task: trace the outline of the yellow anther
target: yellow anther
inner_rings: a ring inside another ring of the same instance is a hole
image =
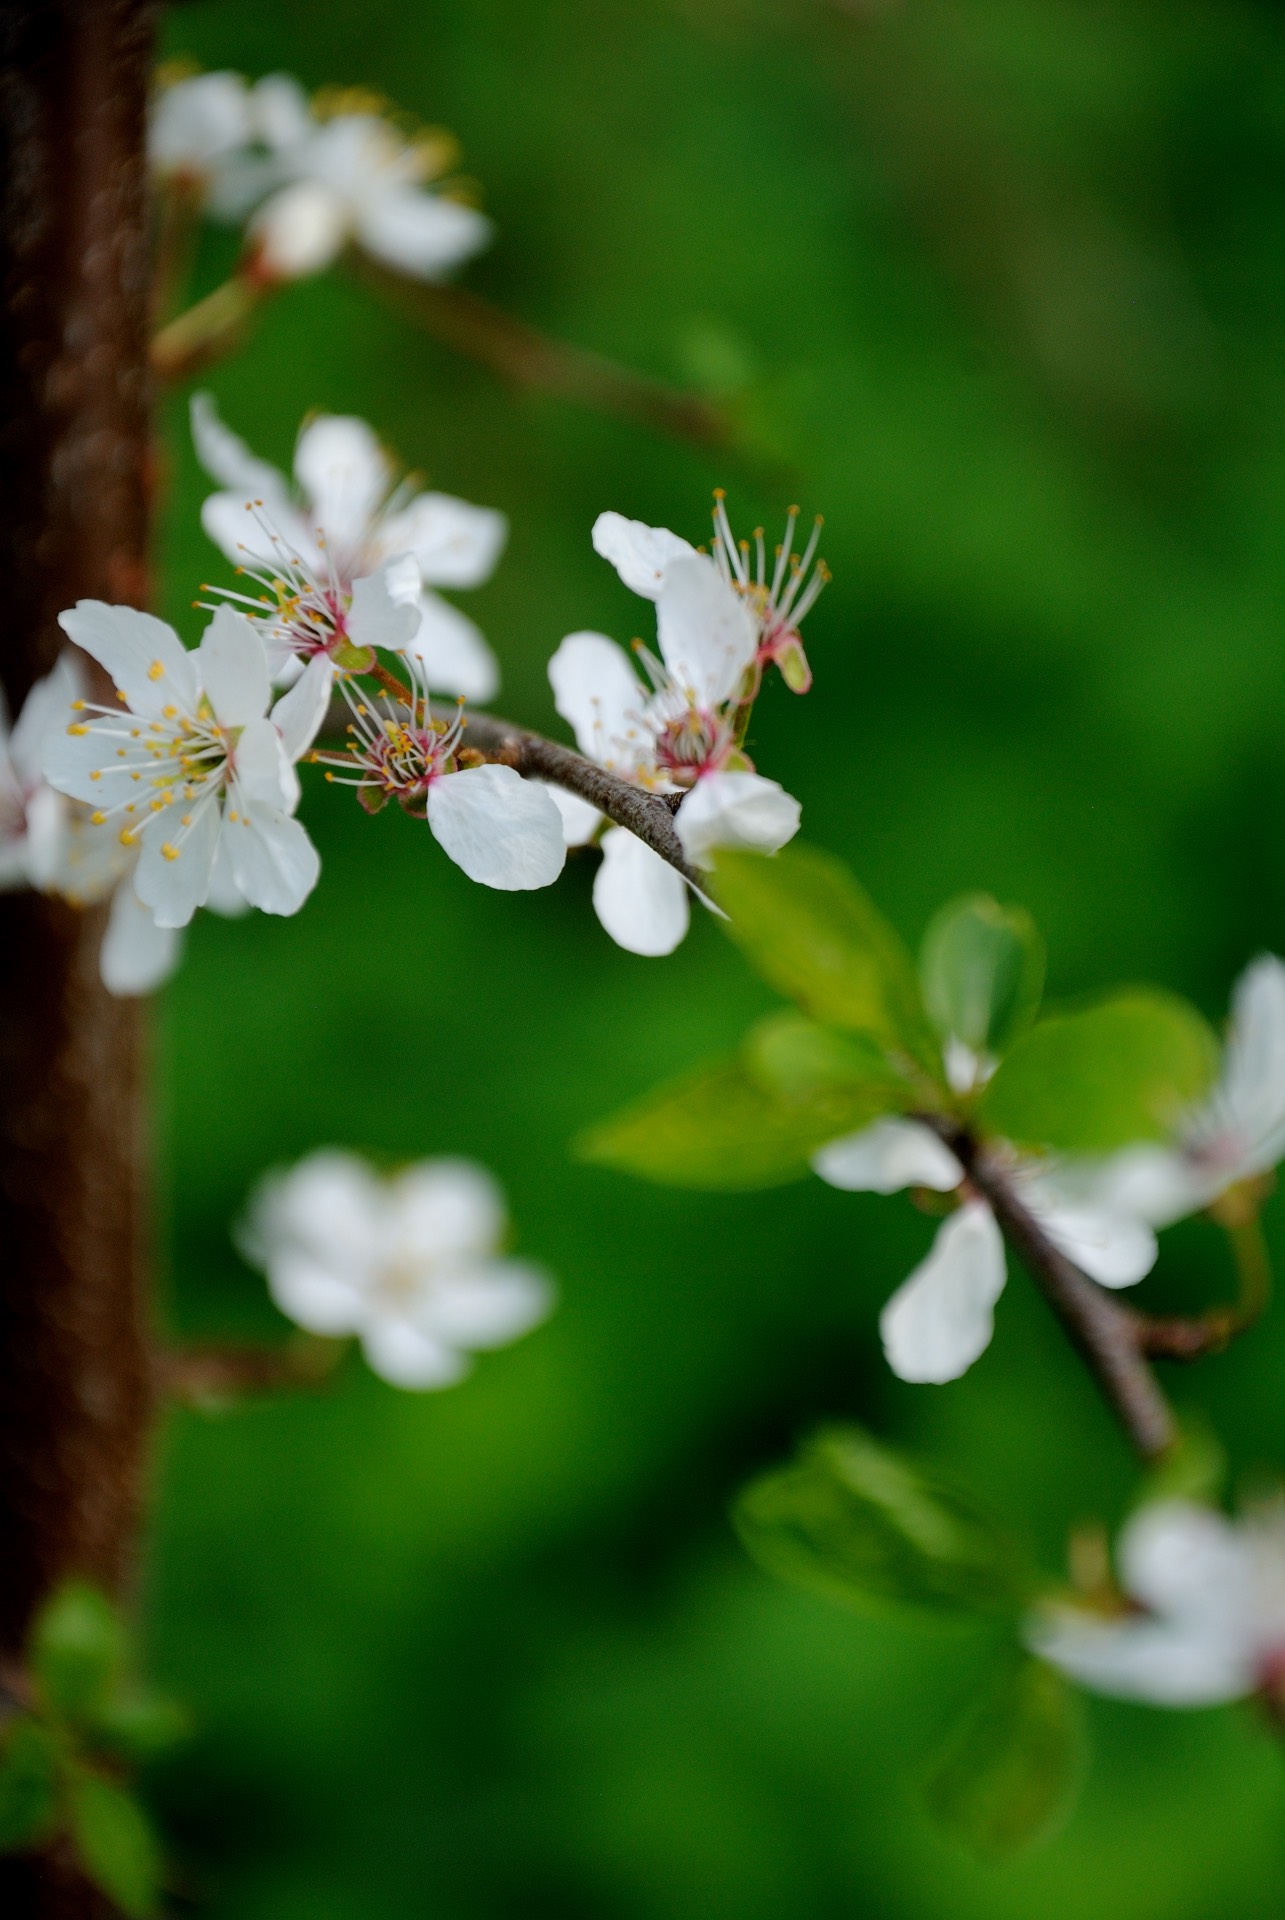
[[[99,825],[103,824],[107,818],[106,813],[100,810],[96,810],[91,815],[91,820],[92,824]]]
[[[138,835],[128,827],[123,827],[119,835],[119,841],[121,845],[128,847],[134,845]]]
[[[92,780],[100,780],[102,777],[102,770],[91,770],[89,777]]]
[[[76,699],[71,704],[73,711],[84,711],[86,708],[86,702],[80,699]]]
[[[153,661],[148,669],[147,676],[153,683],[163,677],[165,670],[162,662],[158,659]]]
[[[713,496],[716,500],[721,501],[726,499],[726,489],[719,487],[713,488]]]
[[[163,843],[161,850],[164,858],[171,861],[179,858],[179,849],[170,843]]]
[[[185,828],[190,827],[192,823],[192,815],[185,815],[181,817],[181,825]]]
[[[163,810],[166,804],[164,800],[158,799],[154,799],[149,802],[149,807],[152,812],[157,812]]]
[[[84,735],[88,733],[89,729],[85,723],[73,722],[68,725],[67,730],[68,734],[73,735]]]
[[[173,705],[168,705],[163,710],[163,717],[171,719],[177,715],[178,709]]]

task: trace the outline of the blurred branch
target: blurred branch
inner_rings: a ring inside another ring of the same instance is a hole
[[[243,274],[235,274],[202,299],[183,311],[154,334],[150,349],[152,373],[158,384],[171,385],[193,376],[221,360],[241,342],[248,321],[266,290],[263,285]]]
[[[317,1390],[331,1378],[345,1347],[344,1342],[303,1335],[279,1347],[259,1347],[228,1342],[161,1350],[153,1355],[153,1376],[157,1395],[182,1405],[200,1408],[221,1405],[251,1395],[294,1390]]]
[[[728,451],[737,436],[726,411],[699,395],[678,389],[586,350],[548,336],[462,287],[409,281],[362,258],[358,273],[400,312],[441,343],[481,363],[517,388],[556,395],[705,448]]]
[[[471,711],[465,717],[465,743],[485,760],[511,767],[524,776],[557,785],[585,800],[613,822],[636,835],[703,895],[705,887],[703,878],[689,863],[673,823],[679,796],[656,795],[622,781],[572,749],[504,719]],[[343,700],[334,700],[322,732],[342,739],[350,716]],[[390,675],[384,680],[389,692],[409,705],[409,691]],[[458,709],[436,702],[431,710],[435,718],[453,722]]]

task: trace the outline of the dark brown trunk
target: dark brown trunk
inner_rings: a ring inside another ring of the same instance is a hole
[[[142,1253],[147,1228],[138,1006],[108,996],[97,976],[102,917],[22,892],[0,899],[0,1656],[19,1652],[34,1609],[60,1579],[79,1573],[119,1590],[128,1577],[136,1536],[149,1410]],[[1,680],[14,710],[63,644],[55,615],[82,596],[144,604],[148,510],[147,251],[143,131],[152,46],[150,0],[53,0],[21,6],[0,1],[0,111],[4,337],[0,415]],[[103,1908],[66,1861],[0,1864],[0,1910],[7,1916],[88,1916]]]

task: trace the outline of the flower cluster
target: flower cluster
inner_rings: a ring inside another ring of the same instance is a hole
[[[162,87],[154,104],[149,139],[151,165],[159,180],[219,220],[246,222],[247,272],[263,284],[291,280],[322,271],[350,244],[401,275],[435,281],[488,244],[492,227],[484,215],[452,195],[443,177],[455,161],[454,142],[440,131],[404,132],[379,98],[354,91],[329,91],[310,99],[298,82],[281,73],[250,84],[230,71],[180,77]]]
[[[490,1174],[473,1163],[455,1159],[423,1160],[386,1179],[352,1153],[324,1149],[263,1180],[250,1205],[238,1238],[248,1260],[266,1272],[272,1297],[281,1311],[311,1333],[331,1337],[358,1336],[371,1369],[396,1386],[423,1390],[452,1386],[470,1370],[472,1353],[510,1344],[545,1319],[555,1303],[552,1285],[540,1270],[500,1254],[506,1226],[503,1198]]]

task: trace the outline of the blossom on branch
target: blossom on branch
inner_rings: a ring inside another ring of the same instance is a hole
[[[616,563],[627,582],[648,581],[647,597],[656,601],[659,657],[639,645],[634,649],[648,679],[641,681],[616,643],[596,632],[567,635],[549,663],[557,711],[572,726],[580,751],[621,779],[652,792],[682,796],[675,818],[675,829],[691,864],[707,868],[718,847],[744,847],[774,853],[792,837],[799,825],[800,805],[776,783],[757,775],[740,742],[742,699],[757,670],[759,631],[754,613],[707,555],[671,548],[677,536],[604,515],[595,525],[595,545],[606,520]],[[678,873],[628,831],[614,826],[602,834],[603,862],[594,882],[594,907],[607,932],[625,949],[649,956],[672,952],[688,926],[687,887]],[[601,825],[591,807],[561,803],[569,845],[587,843]]]
[[[416,663],[408,657],[408,702],[356,692],[346,677],[338,683],[352,713],[345,751],[314,751],[312,760],[327,767],[327,781],[354,786],[366,811],[375,812],[394,799],[413,817],[425,818],[439,846],[474,881],[501,890],[533,890],[552,884],[562,871],[566,852],[561,816],[548,787],[522,778],[511,766],[479,762],[464,745],[465,719],[462,708],[452,724],[435,719]]]
[[[493,656],[476,625],[434,589],[467,589],[483,584],[493,573],[508,534],[504,515],[439,492],[419,491],[411,477],[398,480],[395,466],[367,423],[351,416],[317,415],[303,425],[295,445],[293,489],[283,473],[259,457],[221,421],[211,396],[198,393],[191,404],[193,438],[199,460],[221,489],[203,501],[201,525],[226,557],[258,582],[270,606],[248,595],[239,603],[264,623],[276,678],[292,659],[332,658],[340,646],[386,646],[418,656],[434,689],[484,702],[498,691],[499,673]]]
[[[102,665],[116,683],[120,705],[112,709],[78,700],[73,722],[47,742],[43,770],[51,786],[90,807],[94,826],[112,825],[122,848],[138,849],[134,888],[160,928],[182,928],[209,897],[217,862],[224,859],[240,895],[251,905],[277,915],[297,912],[319,877],[318,857],[303,827],[292,817],[300,792],[293,763],[313,735],[317,717],[294,690],[272,707],[268,665],[259,636],[249,621],[226,606],[216,612],[197,650],[189,654],[168,624],[132,608],[85,600],[58,618],[66,634]]]
[[[941,1224],[931,1251],[885,1305],[879,1323],[886,1357],[894,1372],[907,1381],[941,1383],[960,1377],[988,1346],[993,1332],[993,1310],[1007,1279],[1003,1236],[988,1203],[967,1186],[964,1169],[949,1148],[928,1127],[909,1119],[887,1118],[822,1148],[813,1158],[813,1169],[828,1183],[843,1190],[888,1193],[916,1187],[939,1193],[961,1192],[962,1205]],[[1071,1182],[1064,1168],[1020,1158],[1010,1150],[1012,1178],[1021,1200],[1053,1245],[1094,1281],[1113,1289],[1138,1283],[1151,1269],[1158,1254],[1154,1232],[1084,1180]]]
[[[1096,1692],[1174,1708],[1214,1705],[1258,1694],[1279,1717],[1285,1685],[1285,1508],[1278,1501],[1233,1521],[1216,1511],[1184,1501],[1166,1501],[1143,1507],[1123,1528],[1116,1555],[1122,1594],[1099,1605],[1053,1601],[1027,1623],[1026,1639],[1033,1652]]]
[[[238,1239],[248,1260],[266,1272],[272,1297],[282,1312],[312,1333],[325,1336],[357,1335],[372,1370],[402,1388],[435,1389],[453,1385],[471,1371],[471,1354],[511,1343],[545,1319],[555,1303],[552,1284],[539,1270],[500,1254],[506,1226],[503,1198],[493,1178],[481,1166],[459,1159],[425,1160],[384,1179],[355,1154],[321,1149],[287,1170],[268,1175],[254,1197]]]

